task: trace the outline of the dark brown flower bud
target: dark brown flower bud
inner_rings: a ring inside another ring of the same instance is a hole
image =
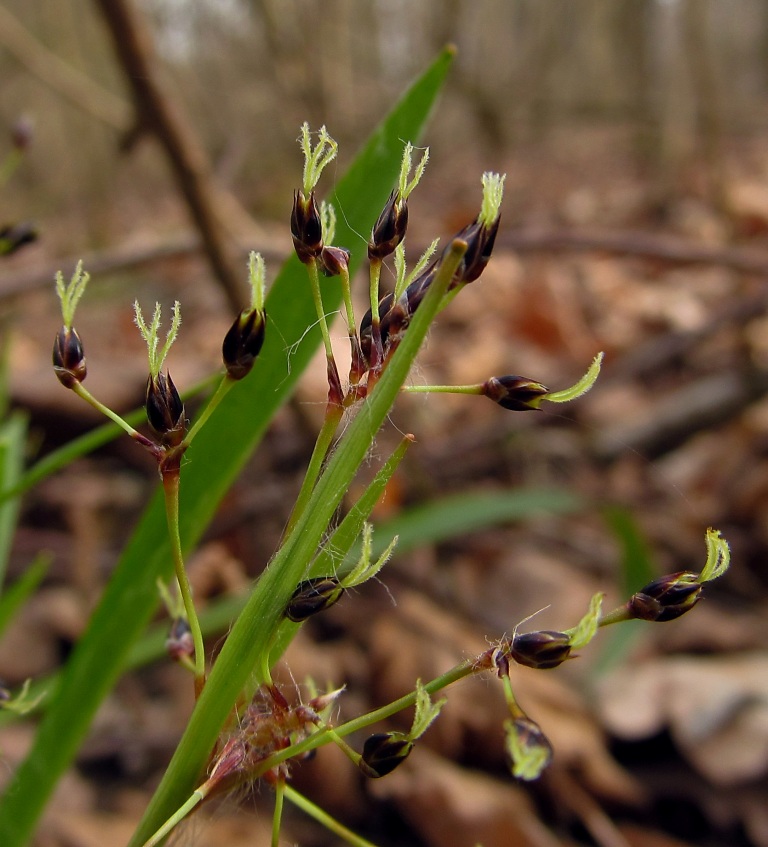
[[[553,631],[540,631],[514,636],[510,650],[510,657],[519,664],[536,669],[550,669],[558,666],[570,657],[571,647],[569,636],[565,633]]]
[[[294,200],[291,218],[291,229],[294,247],[298,257],[303,263],[307,264],[320,255],[323,247],[322,234],[322,223],[315,197],[313,190],[307,199],[301,190],[297,190],[294,194]]]
[[[329,246],[322,249],[320,256],[320,268],[323,274],[328,277],[338,276],[349,267],[350,251],[341,247]]]
[[[227,371],[230,377],[237,380],[244,378],[251,370],[264,342],[265,335],[266,317],[264,312],[256,309],[249,309],[240,313],[225,336],[222,346],[222,356]]]
[[[680,572],[664,576],[650,583],[631,597],[627,604],[631,616],[636,619],[658,622],[663,622],[675,619],[691,609],[700,600],[702,588],[698,575],[690,572]]]
[[[67,388],[71,388],[77,383],[81,383],[86,378],[87,372],[86,361],[82,343],[78,334],[75,329],[62,326],[54,341],[52,357],[54,372],[61,383]]]
[[[544,385],[524,377],[516,375],[507,375],[500,377],[492,377],[483,384],[483,394],[498,404],[503,408],[514,411],[537,410],[543,397],[549,392]]]
[[[150,374],[147,384],[145,406],[148,421],[151,428],[161,439],[164,445],[168,447],[178,446],[183,440],[186,429],[186,422],[184,416],[184,406],[169,373],[160,372],[154,379]]]
[[[189,623],[184,617],[176,617],[172,623],[167,637],[165,643],[165,648],[168,655],[173,661],[181,661],[182,659],[194,656],[194,642]]]
[[[404,734],[399,732],[375,733],[368,737],[364,744],[359,765],[361,771],[370,778],[380,778],[390,773],[407,758],[413,747],[413,742]]]
[[[38,235],[31,223],[19,223],[0,227],[0,256],[12,254],[24,246],[37,240]]]
[[[336,577],[314,577],[301,582],[294,592],[284,612],[285,617],[294,622],[301,622],[335,604],[340,598],[344,591]]]
[[[406,234],[408,222],[408,208],[407,201],[400,197],[399,192],[396,188],[390,195],[380,215],[373,228],[368,250],[369,259],[382,259],[391,254],[402,241]]]
[[[453,238],[467,242],[468,247],[457,272],[453,285],[473,282],[482,274],[490,259],[498,230],[500,219],[499,215],[491,226],[487,227],[477,219],[458,232]]]

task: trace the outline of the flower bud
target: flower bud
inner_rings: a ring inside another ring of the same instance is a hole
[[[328,277],[338,276],[349,267],[350,251],[345,248],[332,246],[328,247],[323,247],[320,256],[320,268],[323,274]]]
[[[12,254],[24,246],[37,240],[37,233],[31,223],[20,223],[7,225],[0,227],[0,256]]]
[[[380,778],[390,773],[407,758],[413,747],[413,742],[404,734],[399,732],[375,733],[368,737],[364,744],[359,767],[364,774],[371,778]]]
[[[167,637],[165,643],[165,648],[168,655],[173,661],[180,661],[185,658],[191,658],[194,654],[194,643],[189,622],[184,617],[176,617],[172,623]]]
[[[400,196],[399,190],[395,189],[390,195],[372,230],[371,240],[368,245],[368,253],[369,259],[382,259],[391,254],[402,241],[406,234],[408,222],[408,208],[407,201]]]
[[[225,336],[222,346],[222,356],[227,371],[230,377],[236,380],[244,378],[251,370],[264,342],[266,321],[264,311],[256,309],[249,309],[240,313]]]
[[[87,370],[83,347],[81,340],[75,329],[62,326],[54,341],[52,357],[54,372],[61,383],[67,388],[71,388],[77,383],[81,383],[86,378]]]
[[[569,636],[565,633],[552,631],[539,631],[514,636],[510,649],[509,655],[519,664],[536,669],[550,669],[558,666],[570,657],[571,647]]]
[[[529,781],[537,779],[551,762],[553,752],[551,744],[538,725],[527,717],[521,716],[505,723],[506,735],[506,746],[512,772],[515,777]]]
[[[505,409],[516,411],[537,410],[543,397],[549,392],[544,385],[524,377],[516,375],[507,375],[500,377],[492,377],[484,383],[482,393]]]
[[[291,231],[295,250],[300,261],[307,264],[320,255],[323,247],[322,228],[321,218],[313,190],[307,199],[302,191],[298,190],[294,192],[294,200],[291,218]]]
[[[690,572],[679,572],[664,576],[650,583],[630,598],[627,607],[632,618],[650,621],[663,622],[675,619],[691,609],[700,600],[702,588],[698,575]]]
[[[314,577],[301,582],[294,592],[284,612],[285,617],[294,622],[301,622],[335,604],[340,598],[344,590],[341,586],[338,579],[334,577]]]
[[[183,439],[186,428],[186,423],[184,417],[184,406],[169,373],[159,372],[156,377],[150,376],[147,383],[145,406],[148,421],[151,428],[161,439],[164,445],[168,447],[178,446]]]
[[[457,272],[457,278],[454,284],[474,282],[480,276],[489,262],[499,227],[500,215],[490,226],[486,226],[479,218],[459,231],[453,238],[466,241],[468,247]]]
[[[1,708],[3,703],[10,701],[12,696],[10,691],[3,680],[0,679],[0,706]]]

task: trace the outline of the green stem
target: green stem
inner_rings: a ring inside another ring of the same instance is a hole
[[[601,617],[598,626],[602,628],[613,624],[631,620],[632,618],[626,604],[612,611]]]
[[[10,177],[16,170],[23,158],[23,151],[17,149],[13,149],[8,153],[3,161],[0,165],[0,187],[3,187]]]
[[[285,797],[297,807],[322,825],[331,832],[338,836],[354,847],[376,847],[376,845],[349,829],[307,798],[288,785],[285,785]]]
[[[348,329],[348,335],[354,336],[356,329],[356,323],[352,299],[350,275],[347,267],[342,267],[340,273],[342,285],[342,297],[345,310]]]
[[[460,385],[456,386],[448,385],[409,385],[401,387],[401,391],[407,393],[444,393],[474,395],[479,395],[483,393],[483,384],[474,384],[472,385]]]
[[[190,445],[193,439],[237,381],[232,379],[227,373],[222,378],[213,395],[200,414],[187,434],[184,440],[184,449]]]
[[[412,691],[400,698],[371,712],[360,716],[335,727],[323,726],[307,738],[270,756],[261,762],[257,770],[248,776],[252,779],[256,779],[285,761],[318,748],[334,740],[334,736],[341,738],[380,722],[414,705],[418,696],[416,691]],[[427,683],[423,687],[428,693],[433,694],[473,674],[482,672],[488,669],[472,661],[465,661]]]
[[[206,794],[199,789],[196,789],[182,806],[178,808],[152,836],[144,843],[143,847],[155,847],[162,842],[165,837],[171,833],[173,829],[205,799]]]
[[[279,847],[280,832],[284,800],[287,790],[287,786],[284,778],[280,778],[275,785],[275,805],[273,817],[271,847]]]
[[[287,538],[303,514],[310,499],[324,462],[330,449],[334,436],[343,413],[343,409],[333,404],[328,404],[322,427],[318,435],[303,482],[284,533],[284,538]]]
[[[322,299],[317,261],[313,259],[306,266],[310,282],[312,294],[324,344],[326,353],[326,358],[330,361],[334,361],[333,351]]]
[[[372,323],[378,325],[380,317],[378,305],[379,303],[380,279],[382,264],[382,260],[378,259],[373,259],[370,261],[369,292]]]
[[[196,696],[199,696],[205,681],[205,658],[203,637],[193,600],[191,587],[184,564],[179,529],[179,494],[180,474],[176,471],[163,475],[163,482],[167,521],[175,572],[179,589],[192,635],[195,651],[194,660],[195,686]]]
[[[71,389],[76,394],[123,429],[128,435],[137,440],[142,440],[144,437],[120,416],[95,398],[80,382],[75,382]]]

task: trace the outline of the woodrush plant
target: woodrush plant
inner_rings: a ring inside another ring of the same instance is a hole
[[[264,260],[255,252],[249,257],[250,300],[222,341],[224,373],[201,417],[189,428],[183,403],[165,364],[181,326],[180,304],[173,304],[170,328],[163,338],[161,305],[156,305],[148,321],[138,303],[134,305],[136,323],[149,351],[145,409],[150,435],[144,435],[97,399],[83,386],[87,373],[83,343],[74,326],[75,310],[87,287],[88,275],[79,264],[68,283],[60,273],[55,281],[64,321],[52,349],[54,370],[62,385],[102,412],[157,460],[175,580],[160,591],[171,618],[167,647],[169,655],[191,671],[196,705],[185,734],[129,847],[159,845],[181,820],[210,798],[261,779],[273,787],[276,801],[271,845],[278,845],[283,804],[286,799],[354,845],[369,845],[290,786],[291,768],[308,752],[333,743],[369,778],[383,778],[401,764],[439,714],[445,698],[434,698],[467,675],[490,674],[499,678],[510,713],[505,725],[506,750],[514,777],[536,780],[552,759],[552,748],[533,718],[522,711],[512,689],[511,670],[516,663],[541,670],[557,667],[590,642],[600,628],[629,619],[668,621],[688,611],[699,599],[703,585],[728,567],[728,547],[717,531],[707,530],[707,560],[701,572],[676,573],[652,582],[620,608],[603,615],[601,593],[595,596],[581,621],[569,630],[503,634],[490,649],[425,683],[415,679],[413,691],[385,706],[337,725],[330,714],[344,687],[318,693],[311,681],[308,702],[291,701],[273,680],[272,670],[303,622],[339,601],[345,592],[378,574],[396,549],[397,538],[389,539],[380,555],[374,556],[370,514],[413,440],[407,435],[337,525],[335,517],[352,480],[368,456],[377,433],[401,392],[457,393],[486,396],[508,411],[536,411],[543,402],[564,403],[587,392],[598,377],[603,354],[597,354],[584,377],[571,387],[553,392],[535,380],[517,375],[492,377],[464,386],[407,385],[410,369],[436,316],[481,275],[490,259],[500,220],[504,176],[484,173],[480,210],[435,259],[436,241],[408,272],[405,253],[409,200],[427,165],[428,149],[413,168],[414,146],[405,143],[397,182],[372,228],[367,247],[369,308],[358,322],[352,302],[351,252],[334,244],[336,214],[331,204],[317,200],[317,187],[324,169],[334,160],[338,147],[324,126],[314,136],[305,123],[298,138],[305,159],[302,186],[295,192],[290,224],[296,256],[304,266],[325,354],[328,389],[324,420],[281,542],[214,661],[209,663],[186,569],[180,505],[185,455],[232,390],[256,369],[270,328]],[[323,296],[328,277],[338,277],[351,365],[345,380],[339,372]],[[373,731],[383,720],[412,707],[414,715],[410,732]],[[395,286],[389,294],[381,291],[382,270],[388,260],[394,263]],[[362,730],[370,733],[358,752],[345,738]]]

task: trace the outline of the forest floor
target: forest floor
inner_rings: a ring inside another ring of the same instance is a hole
[[[516,372],[558,389],[575,381],[600,349],[607,353],[602,378],[588,396],[553,412],[511,414],[476,396],[403,396],[377,446],[382,455],[406,431],[417,439],[378,513],[378,521],[450,494],[547,489],[573,494],[576,505],[567,513],[543,507],[532,517],[396,555],[382,577],[307,625],[289,652],[282,675],[287,693],[307,677],[348,687],[340,706],[344,716],[390,701],[515,629],[564,629],[577,623],[595,591],[606,591],[606,609],[620,604],[644,565],[656,575],[702,567],[706,527],[720,528],[732,546],[733,565],[693,612],[674,622],[632,628],[627,638],[607,631],[576,660],[547,673],[516,667],[512,675],[521,704],[554,743],[555,761],[538,784],[516,784],[506,768],[503,742],[504,698],[491,678],[457,685],[442,716],[404,765],[384,780],[366,781],[333,749],[293,769],[295,786],[380,847],[569,847],[580,844],[604,847],[768,847],[768,337],[766,276],[719,261],[691,262],[597,250],[512,250],[516,234],[523,231],[643,235],[717,250],[742,246],[768,258],[768,149],[743,141],[728,153],[728,208],[718,210],[707,196],[701,164],[692,163],[663,198],[610,137],[574,134],[567,148],[521,150],[507,161],[507,201],[497,247],[486,273],[443,313],[419,361],[415,382],[462,384]],[[14,579],[42,548],[53,552],[52,567],[41,588],[0,642],[0,676],[11,685],[54,672],[72,647],[157,479],[153,465],[135,445],[120,439],[45,481],[25,497],[9,578]],[[166,659],[126,675],[103,706],[74,768],[61,785],[36,840],[38,847],[118,847],[126,843],[180,736],[192,704],[190,679]],[[145,353],[132,321],[131,303],[181,300],[185,323],[169,363],[177,386],[189,385],[216,370],[220,341],[231,318],[200,257],[190,256],[94,281],[77,320],[88,349],[90,389],[121,411],[140,406],[146,375]],[[281,533],[323,412],[324,364],[318,360],[233,489],[189,566],[195,594],[202,605],[244,591],[268,559]],[[55,381],[50,366],[50,344],[58,325],[53,289],[14,298],[10,380],[13,402],[29,410],[38,457],[99,422]],[[248,797],[196,815],[187,826],[199,847],[268,844],[272,792],[258,786]],[[418,245],[455,230],[473,217],[482,166],[464,162],[448,186],[413,199],[411,237]],[[34,736],[34,722],[22,721],[0,729],[0,749],[9,769]],[[337,840],[289,809],[284,842],[328,846]],[[44,241],[2,268],[8,276],[48,260]]]

